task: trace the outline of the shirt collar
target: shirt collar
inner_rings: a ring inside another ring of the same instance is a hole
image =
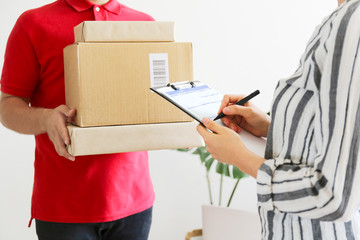
[[[86,0],[66,0],[67,3],[73,8],[77,11],[80,12],[85,11],[93,7],[95,4],[92,3]],[[110,0],[109,2],[101,6],[106,9],[106,10],[119,15],[121,7],[119,2],[115,0]]]

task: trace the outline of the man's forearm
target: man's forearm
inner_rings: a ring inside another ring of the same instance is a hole
[[[2,95],[0,103],[0,120],[4,126],[10,129],[23,134],[35,134],[33,135],[41,134],[46,132],[45,127],[43,121],[47,112],[49,109],[30,107],[26,101],[16,97],[10,96],[3,97]]]
[[[68,108],[66,105],[61,105],[53,109],[37,108],[29,106],[28,99],[25,99],[2,93],[0,99],[0,120],[4,126],[17,132],[25,134],[32,134],[36,135],[44,133],[48,134],[49,138],[54,145],[56,151],[59,155],[71,160],[75,160],[75,158],[66,151],[66,146],[70,144],[70,139],[66,125],[67,121],[69,121],[75,116],[76,110]]]

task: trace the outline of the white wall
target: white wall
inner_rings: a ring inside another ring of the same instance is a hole
[[[297,68],[298,62],[307,41],[316,25],[336,7],[336,0],[279,0],[275,1],[261,0],[256,1],[212,0],[185,0],[179,1],[157,0],[140,0],[136,1],[124,0],[124,4],[150,14],[158,20],[171,20],[176,22],[176,41],[193,41],[195,78],[211,85],[224,93],[249,93],[258,88],[262,93],[252,101],[257,104],[265,111],[269,111],[274,87],[278,79],[288,76]],[[208,198],[204,170],[196,157],[170,150],[150,152],[150,160],[151,172],[157,197],[154,209],[153,224],[149,240],[183,240],[186,232],[196,228],[201,228],[201,205],[208,202]],[[33,176],[33,159],[34,141],[32,136],[26,136],[15,133],[0,126],[0,239],[12,240],[23,239],[36,239],[34,225],[28,230],[27,225],[30,215],[30,201]],[[47,0],[30,1],[26,0],[13,0],[5,2],[0,9],[0,65],[2,65],[6,41],[16,19],[24,10],[52,2]],[[242,181],[233,203],[234,207],[256,211],[255,181],[249,178]],[[228,195],[233,183],[227,179],[224,190]]]

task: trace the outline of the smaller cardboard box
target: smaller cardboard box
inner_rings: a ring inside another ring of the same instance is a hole
[[[85,21],[78,25],[74,28],[75,42],[174,42],[174,22],[140,21]]]
[[[82,128],[74,126],[68,126],[71,143],[68,147],[68,152],[74,156],[104,154],[126,152],[149,150],[172,149],[204,146],[203,140],[196,130],[197,122],[193,121],[194,122],[172,123],[134,125],[116,126],[96,127]]]
[[[69,107],[77,110],[75,124],[81,127],[136,124],[159,123],[193,121],[190,117],[155,93],[151,92],[150,87],[184,81],[193,81],[192,43],[168,42],[166,43],[79,43],[67,46],[64,50],[65,89],[66,103]]]

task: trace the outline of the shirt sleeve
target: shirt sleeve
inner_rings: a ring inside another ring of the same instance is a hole
[[[324,58],[321,80],[318,86],[318,92],[314,94],[317,104],[314,121],[314,136],[317,154],[311,158],[312,165],[285,165],[290,162],[285,159],[268,159],[259,169],[257,181],[258,202],[259,206],[270,211],[291,213],[302,217],[326,221],[349,221],[359,208],[360,200],[360,191],[357,185],[360,181],[359,151],[360,135],[360,53],[359,49],[360,39],[360,8],[356,9],[354,3],[354,8],[350,7],[339,22],[338,27],[334,32],[333,37],[328,39],[328,55]]]
[[[16,23],[9,37],[6,48],[1,78],[0,82],[1,86],[1,91],[5,93],[20,97],[31,98],[33,92],[38,84],[40,72],[40,66],[32,43],[29,36],[22,26],[21,22],[23,14]]]

